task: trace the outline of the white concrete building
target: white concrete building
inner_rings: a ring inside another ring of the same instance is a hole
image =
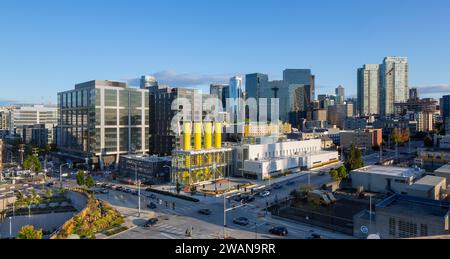
[[[279,142],[275,143],[254,145],[248,144],[236,147],[235,150],[236,171],[240,176],[253,179],[265,179],[287,173],[313,168],[336,162],[340,159],[337,151],[322,151],[322,143],[320,139],[312,139],[312,140]]]

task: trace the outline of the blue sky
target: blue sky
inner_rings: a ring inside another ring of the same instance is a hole
[[[365,63],[381,63],[384,56],[392,55],[410,57],[410,86],[419,86],[427,96],[437,96],[450,92],[450,0],[319,0],[313,1],[291,0],[78,0],[1,0],[0,5],[0,102],[10,101],[29,102],[56,101],[56,92],[73,88],[75,83],[96,79],[131,80],[143,74],[156,74],[163,83],[168,82],[176,86],[200,86],[215,82],[225,81],[230,75],[257,72],[268,73],[272,79],[280,79],[284,68],[311,68],[316,75],[319,93],[331,92],[341,83],[351,95],[356,93],[356,69]]]

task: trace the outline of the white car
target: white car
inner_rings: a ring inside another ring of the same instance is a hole
[[[267,197],[271,195],[272,194],[268,191],[265,191],[261,193],[260,196],[263,197]]]

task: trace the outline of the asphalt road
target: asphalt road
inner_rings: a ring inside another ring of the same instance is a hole
[[[138,217],[138,196],[117,191],[111,191],[107,194],[97,195],[99,199],[109,202],[121,212],[126,218],[126,223],[130,230],[108,238],[119,239],[182,239],[186,238],[207,239],[224,238],[224,231],[226,236],[241,239],[275,239],[280,237],[269,234],[271,228],[277,226],[287,227],[289,235],[283,238],[297,239],[304,239],[310,237],[312,233],[319,233],[325,238],[351,238],[351,237],[326,230],[273,218],[265,214],[266,202],[272,202],[276,199],[280,200],[287,197],[292,191],[309,182],[313,185],[318,187],[330,181],[330,177],[326,174],[321,177],[318,172],[312,172],[308,181],[308,174],[300,174],[292,180],[280,181],[282,188],[277,190],[272,189],[271,194],[268,198],[257,197],[255,201],[246,206],[227,212],[227,227],[224,229],[224,199],[219,197],[212,197],[204,199],[197,203],[156,194],[157,199],[162,199],[162,205],[158,204],[156,209],[152,210],[146,207],[150,202],[157,203],[157,201],[148,197],[150,193],[142,190],[141,203],[141,217]],[[249,219],[249,224],[245,226],[235,225],[232,220],[238,217],[245,217]],[[142,226],[146,221],[154,217],[159,219],[158,224],[148,228]],[[234,205],[238,206],[242,204],[231,199],[225,203],[228,209]],[[199,214],[199,210],[205,208],[211,210],[212,214],[208,216]],[[193,228],[192,237],[186,237],[186,230]],[[287,181],[295,181],[294,185],[286,185]],[[175,209],[171,206],[175,202]]]

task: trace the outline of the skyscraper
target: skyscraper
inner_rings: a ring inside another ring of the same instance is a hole
[[[264,88],[267,88],[269,80],[268,75],[259,73],[253,73],[255,74],[250,74],[246,75],[246,82],[245,80],[247,98],[252,98],[256,99],[257,103],[257,120],[260,121],[261,119],[260,113],[260,109],[265,110],[267,110],[268,106],[267,102],[265,103],[261,102],[259,98],[266,98],[268,97],[263,95]]]
[[[305,100],[304,105],[305,105],[304,110],[306,111],[309,107],[311,103],[315,100],[315,76],[311,74],[311,69],[287,69],[283,71],[283,81],[288,85],[296,84],[297,85],[304,85],[304,96]]]
[[[443,96],[442,101],[441,113],[443,117],[444,123],[445,133],[446,135],[450,134],[450,95],[445,95],[447,96]]]
[[[405,57],[386,57],[383,62],[380,68],[381,88],[381,92],[380,111],[382,115],[386,115],[394,113],[394,103],[406,102],[409,98],[409,70],[408,59]]]
[[[222,103],[222,107],[225,108],[226,104],[226,99],[228,95],[226,92],[229,91],[229,86],[224,84],[211,84],[210,87],[210,94],[218,98]]]
[[[272,120],[272,107],[271,100],[273,98],[279,98],[279,103],[278,112],[274,116],[278,114],[281,121],[290,122],[295,125],[299,118],[306,118],[308,111],[312,111],[311,105],[315,98],[315,76],[311,74],[311,69],[287,69],[283,71],[283,80],[269,81],[267,75],[261,74],[251,74],[246,76],[247,81],[246,84],[248,97],[261,98],[267,98],[267,119]],[[259,102],[258,109],[263,105]],[[257,118],[261,118],[260,114]]]
[[[363,116],[365,115],[378,114],[380,113],[379,103],[380,101],[379,97],[380,93],[380,65],[376,64],[367,64],[358,69],[357,92],[357,109],[359,114]]]
[[[140,82],[140,88],[143,89],[148,89],[152,87],[158,86],[158,83],[155,77],[147,75],[145,75],[141,77]]]
[[[419,99],[418,90],[417,88],[411,88],[409,91],[409,99],[411,100],[415,100]]]
[[[337,97],[338,101],[339,104],[343,104],[345,100],[345,88],[341,85],[339,86],[335,89],[335,93]]]
[[[201,112],[202,104],[202,97],[198,89],[173,88],[168,91],[160,91],[150,92],[149,111],[149,117],[151,122],[150,126],[149,143],[149,150],[152,155],[168,156],[172,155],[172,151],[181,147],[180,139],[177,137],[181,132],[174,132],[172,128],[172,121],[177,113],[181,112],[185,109],[190,110],[189,118],[181,118],[184,120],[201,121],[203,116]],[[184,99],[190,102],[191,107],[185,107]],[[178,110],[173,110],[174,107],[178,107]]]
[[[235,120],[237,123],[241,122],[243,109],[245,107],[241,107],[240,103],[240,99],[244,98],[243,97],[243,81],[242,77],[235,76],[230,79],[227,98],[234,100],[234,105],[230,106],[228,111],[231,115],[235,114],[234,116]]]

